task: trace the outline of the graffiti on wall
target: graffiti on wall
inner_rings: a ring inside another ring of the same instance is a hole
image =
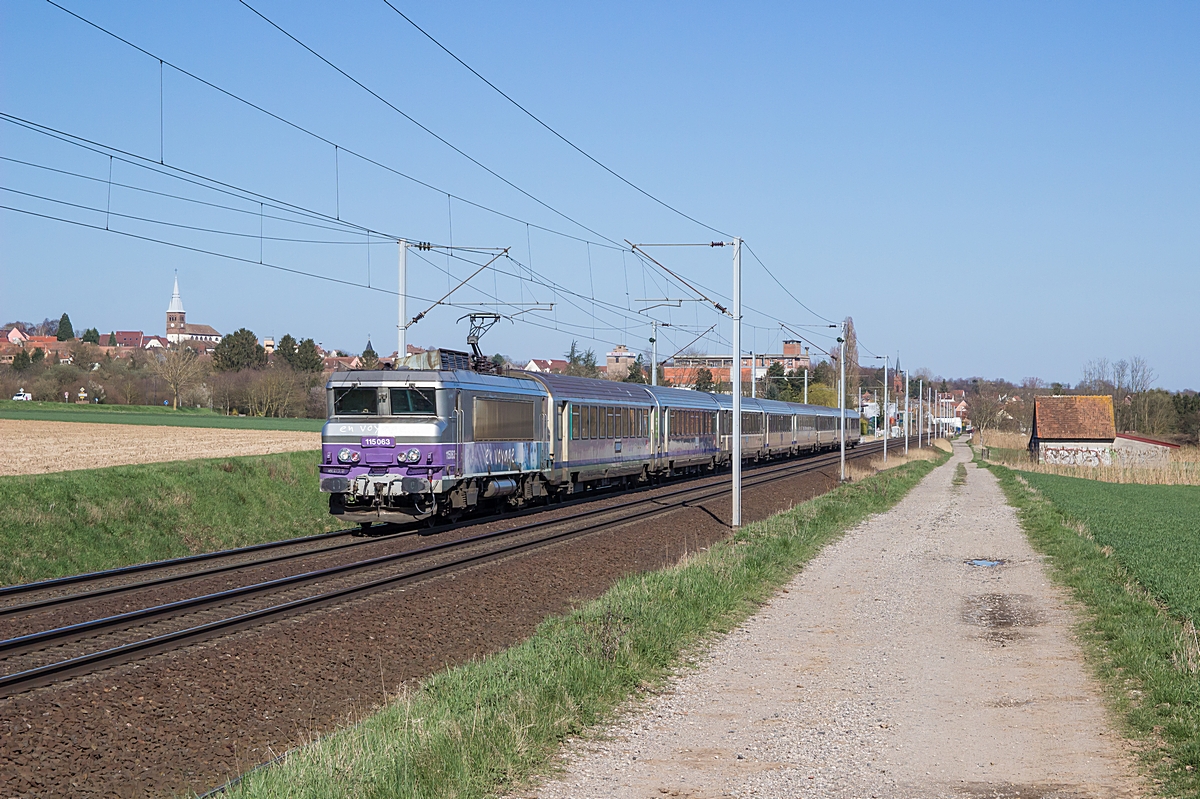
[[[1169,450],[1166,446],[1143,445],[1127,445],[1116,448],[1116,454],[1121,467],[1146,468],[1165,467],[1170,461]]]
[[[1098,467],[1113,465],[1113,453],[1110,447],[1057,445],[1042,445],[1041,452],[1041,461],[1046,464],[1057,465]]]

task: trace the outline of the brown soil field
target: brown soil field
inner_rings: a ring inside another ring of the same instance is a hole
[[[153,462],[268,454],[304,450],[317,450],[320,445],[320,434],[315,432],[268,431],[184,427],[37,421],[0,419],[0,475],[25,475]]]

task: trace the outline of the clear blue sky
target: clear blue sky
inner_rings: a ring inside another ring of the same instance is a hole
[[[824,318],[853,317],[864,347],[939,374],[1076,381],[1086,359],[1145,356],[1168,389],[1200,388],[1200,8],[1196,3],[822,4],[478,4],[421,2],[396,4],[475,68],[603,163],[704,223],[745,240],[796,297]],[[62,0],[62,4],[144,48],[333,141],[437,187],[430,190],[343,153],[335,150],[165,67],[160,138],[160,65],[41,0],[10,0],[0,7],[0,111],[158,161],[214,179],[385,234],[459,245],[510,246],[513,257],[454,296],[462,301],[557,301],[556,310],[500,323],[484,340],[485,349],[523,358],[560,356],[574,339],[601,352],[620,342],[641,350],[650,332],[636,312],[639,298],[689,295],[605,241],[700,242],[720,237],[646,199],[555,139],[425,39],[380,0],[330,4],[251,0],[251,4],[423,124],[536,197],[595,231],[590,233],[506,186],[361,90],[233,0],[196,4]],[[357,352],[370,334],[380,352],[395,349],[396,296],[0,210],[0,322],[70,314],[75,326],[160,332],[176,269],[190,321],[278,336],[286,332]],[[108,186],[110,159],[0,120],[0,156],[99,178],[92,181],[0,160],[0,186],[0,204],[259,260],[259,206],[113,159],[112,181],[238,208],[233,211]],[[396,290],[396,246],[359,233],[282,222],[267,203],[262,221],[263,261],[363,284]],[[746,253],[747,348],[780,350],[780,319],[799,325],[822,323],[785,294]],[[717,322],[701,348],[728,347],[729,324],[701,302],[653,312],[677,325],[663,331],[661,356]],[[730,250],[655,250],[666,265],[722,296],[730,293]],[[428,262],[410,256],[410,294],[434,300],[474,268],[463,261],[425,252]],[[464,347],[466,308],[438,308],[408,332],[411,343]],[[230,236],[159,225],[36,199],[28,193],[122,214],[243,234]],[[446,191],[522,220],[509,220],[446,197]],[[524,221],[594,241],[596,246],[525,225]],[[271,238],[336,240],[318,245]],[[411,298],[410,316],[427,304]]]

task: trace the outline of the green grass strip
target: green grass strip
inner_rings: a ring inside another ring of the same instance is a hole
[[[0,399],[0,419],[117,424],[153,425],[229,429],[243,429],[320,432],[325,419],[268,418],[237,416],[228,416],[206,409],[186,408],[174,409],[156,406],[90,405],[44,402],[24,402]]]
[[[1093,669],[1107,687],[1112,705],[1137,743],[1146,769],[1153,777],[1156,791],[1163,796],[1200,796],[1200,675],[1187,667],[1187,640],[1179,612],[1157,600],[1143,585],[1132,567],[1108,550],[1074,512],[1095,522],[1107,514],[1134,528],[1127,532],[1136,537],[1141,521],[1128,511],[1152,510],[1150,505],[1126,505],[1122,488],[1195,489],[1187,486],[1123,486],[1071,478],[1018,473],[1004,467],[991,465],[1010,503],[1015,507],[1033,547],[1049,557],[1054,579],[1069,588],[1086,610],[1086,618],[1079,627]],[[1195,500],[1181,492],[1171,497],[1155,496],[1151,502],[1178,503]],[[1053,490],[1042,493],[1029,487],[1035,480]],[[1089,483],[1060,490],[1057,481]],[[1172,564],[1160,560],[1155,569],[1172,572]],[[1061,499],[1073,512],[1068,514],[1054,504]],[[1182,542],[1188,531],[1176,530],[1176,539]],[[1084,513],[1080,501],[1094,504]],[[1189,580],[1200,580],[1193,567]],[[1189,546],[1196,545],[1193,529]]]
[[[73,471],[41,475],[0,477],[0,582],[8,584],[38,580],[345,528],[328,513],[327,497],[319,492],[316,454],[310,451],[270,455],[183,461]]]
[[[672,568],[622,579],[603,596],[572,613],[543,622],[530,639],[496,655],[439,673],[362,723],[289,754],[281,763],[249,774],[231,795],[246,798],[419,797],[486,797],[521,784],[547,770],[562,741],[612,717],[621,705],[641,690],[660,684],[696,646],[740,623],[827,544],[867,516],[889,509],[938,464],[917,460],[831,492],[740,531],[734,536]]]

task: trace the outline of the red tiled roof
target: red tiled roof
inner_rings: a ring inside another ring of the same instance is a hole
[[[1044,396],[1035,398],[1033,427],[1035,436],[1042,440],[1114,440],[1116,435],[1112,400],[1111,396]]]

